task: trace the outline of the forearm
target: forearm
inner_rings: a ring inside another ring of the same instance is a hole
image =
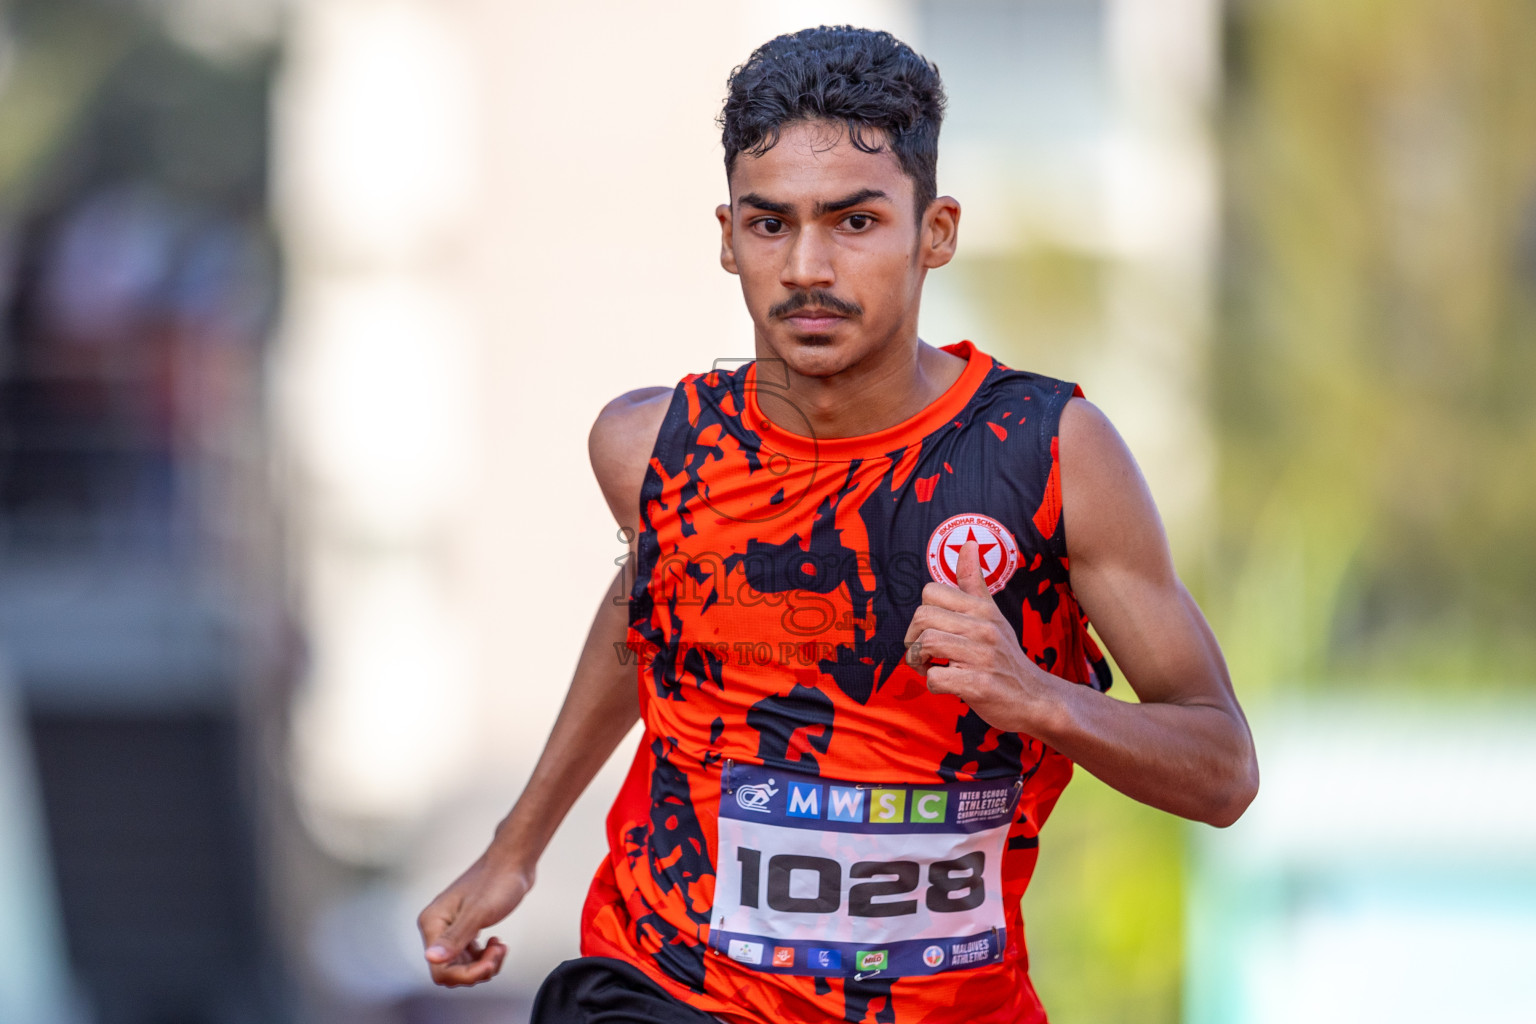
[[[1194,604],[1178,586],[1174,595],[1153,592],[1140,605],[1161,613],[1135,635],[1136,616],[1111,617],[1119,628],[1109,640],[1111,650],[1130,654],[1119,661],[1142,703],[1126,704],[1086,686],[1045,672],[1024,654],[982,580],[974,541],[962,547],[959,588],[933,583],[924,588],[924,604],[914,616],[907,633],[908,662],[925,673],[930,691],[955,694],[996,729],[1028,735],[1048,744],[1118,790],[1151,806],[1219,826],[1235,821],[1257,790],[1257,768],[1248,727],[1232,694],[1221,653]],[[1154,643],[1158,636],[1173,638],[1174,642]],[[1129,633],[1137,642],[1119,644]]]
[[[627,633],[627,606],[611,599],[625,575],[623,569],[607,590],[590,628],[565,700],[526,787],[507,817],[499,824],[489,854],[501,863],[530,872],[565,816],[639,716],[635,665],[623,663],[616,654]]]
[[[1041,695],[1031,716],[1029,732],[1117,790],[1141,802],[1190,819],[1224,827],[1236,820],[1251,800],[1257,788],[1257,769],[1246,724],[1222,707],[1203,704],[1147,703],[1135,704],[1119,701],[1095,690],[1047,675],[1035,691]]]

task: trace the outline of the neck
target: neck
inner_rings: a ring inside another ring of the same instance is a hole
[[[851,366],[828,376],[808,376],[797,373],[783,361],[788,388],[760,388],[757,392],[758,405],[768,419],[789,430],[824,438],[850,437],[873,433],[908,419],[936,400],[958,379],[965,367],[965,360],[929,345],[913,335],[910,341],[887,344]],[[777,358],[759,343],[759,358]]]

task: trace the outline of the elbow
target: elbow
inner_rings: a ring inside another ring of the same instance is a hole
[[[1256,797],[1259,787],[1259,774],[1256,759],[1250,754],[1245,763],[1223,785],[1212,792],[1208,805],[1196,819],[1218,828],[1226,828],[1238,821]]]

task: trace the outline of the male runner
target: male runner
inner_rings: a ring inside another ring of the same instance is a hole
[[[1027,969],[1020,904],[1037,856],[1038,833],[1077,762],[1135,800],[1220,827],[1238,819],[1258,788],[1253,746],[1215,638],[1174,571],[1156,509],[1135,463],[1111,424],[1069,384],[1007,368],[966,341],[935,349],[916,334],[923,278],[955,254],[960,204],[935,192],[943,92],[936,68],[886,33],[822,27],[771,40],[733,74],[722,119],[730,202],[718,208],[724,269],[739,276],[755,329],[756,362],[621,396],[602,411],[590,434],[591,463],[618,524],[633,533],[629,603],[600,605],[553,732],[526,788],[484,854],[419,916],[433,980],[448,986],[479,984],[500,970],[505,944],[476,936],[516,908],[555,827],[638,716],[646,729],[608,819],[609,846],[582,911],[582,958],[560,966],[539,991],[534,1021],[1044,1021]],[[1107,698],[1108,668],[1085,627],[1091,618],[1141,702]]]

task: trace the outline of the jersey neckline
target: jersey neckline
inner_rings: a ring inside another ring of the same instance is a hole
[[[967,363],[961,374],[938,398],[906,420],[872,433],[834,438],[818,438],[793,432],[767,419],[756,401],[756,360],[748,366],[744,382],[743,424],[760,438],[763,448],[791,457],[816,461],[843,461],[880,456],[905,448],[931,434],[960,413],[975,394],[994,360],[978,350],[968,339],[957,343],[941,346],[942,350],[966,359]]]

